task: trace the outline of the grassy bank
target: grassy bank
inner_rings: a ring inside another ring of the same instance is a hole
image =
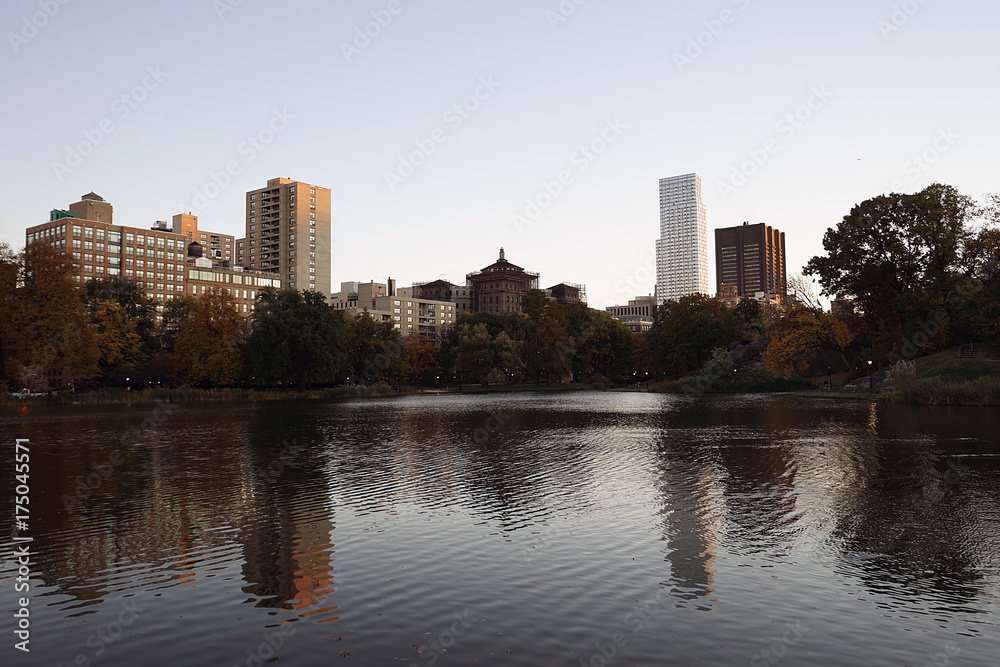
[[[528,385],[505,385],[473,386],[465,385],[461,387],[447,387],[440,390],[448,393],[480,394],[485,393],[511,393],[530,392],[559,393],[575,391],[595,390],[594,385],[583,383],[562,383],[558,384]]]
[[[162,389],[148,389],[133,391],[122,389],[104,389],[83,393],[64,392],[59,394],[23,399],[13,397],[6,393],[0,398],[0,405],[11,407],[27,405],[90,405],[153,404],[163,402],[180,403],[235,402],[249,402],[291,400],[313,400],[339,398],[390,396],[410,392],[396,390],[386,385],[374,385],[369,387],[347,387],[309,391],[305,392],[223,388],[211,389],[184,388]]]

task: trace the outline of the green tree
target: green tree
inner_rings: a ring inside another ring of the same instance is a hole
[[[620,382],[633,374],[631,360],[634,343],[633,334],[626,326],[603,311],[588,309],[577,309],[581,315],[576,324],[583,327],[574,331],[574,343],[577,366],[585,374],[597,374],[615,382]]]
[[[974,203],[950,186],[935,184],[913,195],[894,193],[873,198],[855,206],[837,227],[827,230],[822,243],[827,254],[810,259],[805,269],[805,274],[818,276],[825,294],[846,296],[854,299],[885,348],[896,347],[907,327],[918,321],[926,319],[941,306],[955,287],[955,277],[959,267],[960,251],[967,236],[966,222],[975,211]]]
[[[378,382],[399,382],[405,369],[406,359],[401,335],[391,321],[376,322],[367,312],[362,312],[348,322],[347,331],[347,344],[348,364],[353,376],[352,381],[356,384],[369,385]]]
[[[485,386],[491,383],[503,383],[524,364],[520,355],[522,343],[513,340],[504,330],[492,336],[484,323],[472,325],[463,324],[458,327],[458,363],[469,370],[475,379]]]
[[[572,350],[565,310],[563,306],[551,300],[540,290],[530,290],[522,299],[522,305],[526,314],[524,329],[525,338],[522,348],[525,373],[539,383],[544,382],[560,381],[571,373]]]
[[[749,333],[757,331],[760,327],[761,309],[761,303],[755,299],[744,297],[743,296],[735,307],[734,312],[741,324],[744,333]]]
[[[175,363],[183,378],[191,383],[205,386],[233,385],[240,379],[247,347],[247,322],[239,312],[232,296],[224,292],[213,289],[199,298],[197,308],[192,316],[179,324],[175,346]]]
[[[726,348],[740,336],[740,323],[735,313],[722,302],[702,295],[690,295],[675,301],[666,301],[657,311],[652,328],[647,334],[654,359],[662,370],[672,369],[676,377],[681,372],[699,369],[715,348]]]
[[[344,377],[348,371],[346,360],[346,314],[331,307],[322,294],[307,291],[279,290],[268,288],[258,292],[255,308],[251,319],[252,327],[248,354],[250,374],[267,383],[296,383],[303,392],[314,382],[331,382]]]

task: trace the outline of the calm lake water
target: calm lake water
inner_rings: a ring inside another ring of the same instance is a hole
[[[932,409],[771,396],[683,397],[630,393],[579,393],[566,395],[426,396],[346,402],[118,407],[14,407],[0,413],[0,632],[0,665],[148,666],[509,665],[951,665],[996,667],[1000,659],[1000,503],[1000,410]],[[14,649],[17,565],[13,553],[14,439],[30,438],[31,656]]]

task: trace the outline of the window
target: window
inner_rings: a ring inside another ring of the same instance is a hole
[[[85,238],[93,238],[94,233],[94,229],[90,227],[86,227],[84,230],[84,234]]]

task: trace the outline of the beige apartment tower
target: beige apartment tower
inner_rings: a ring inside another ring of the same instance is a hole
[[[329,298],[331,291],[331,190],[286,178],[268,179],[267,187],[248,192],[246,196],[246,237],[236,241],[236,262],[246,268],[275,274],[280,277],[282,286],[287,289],[316,291]]]

